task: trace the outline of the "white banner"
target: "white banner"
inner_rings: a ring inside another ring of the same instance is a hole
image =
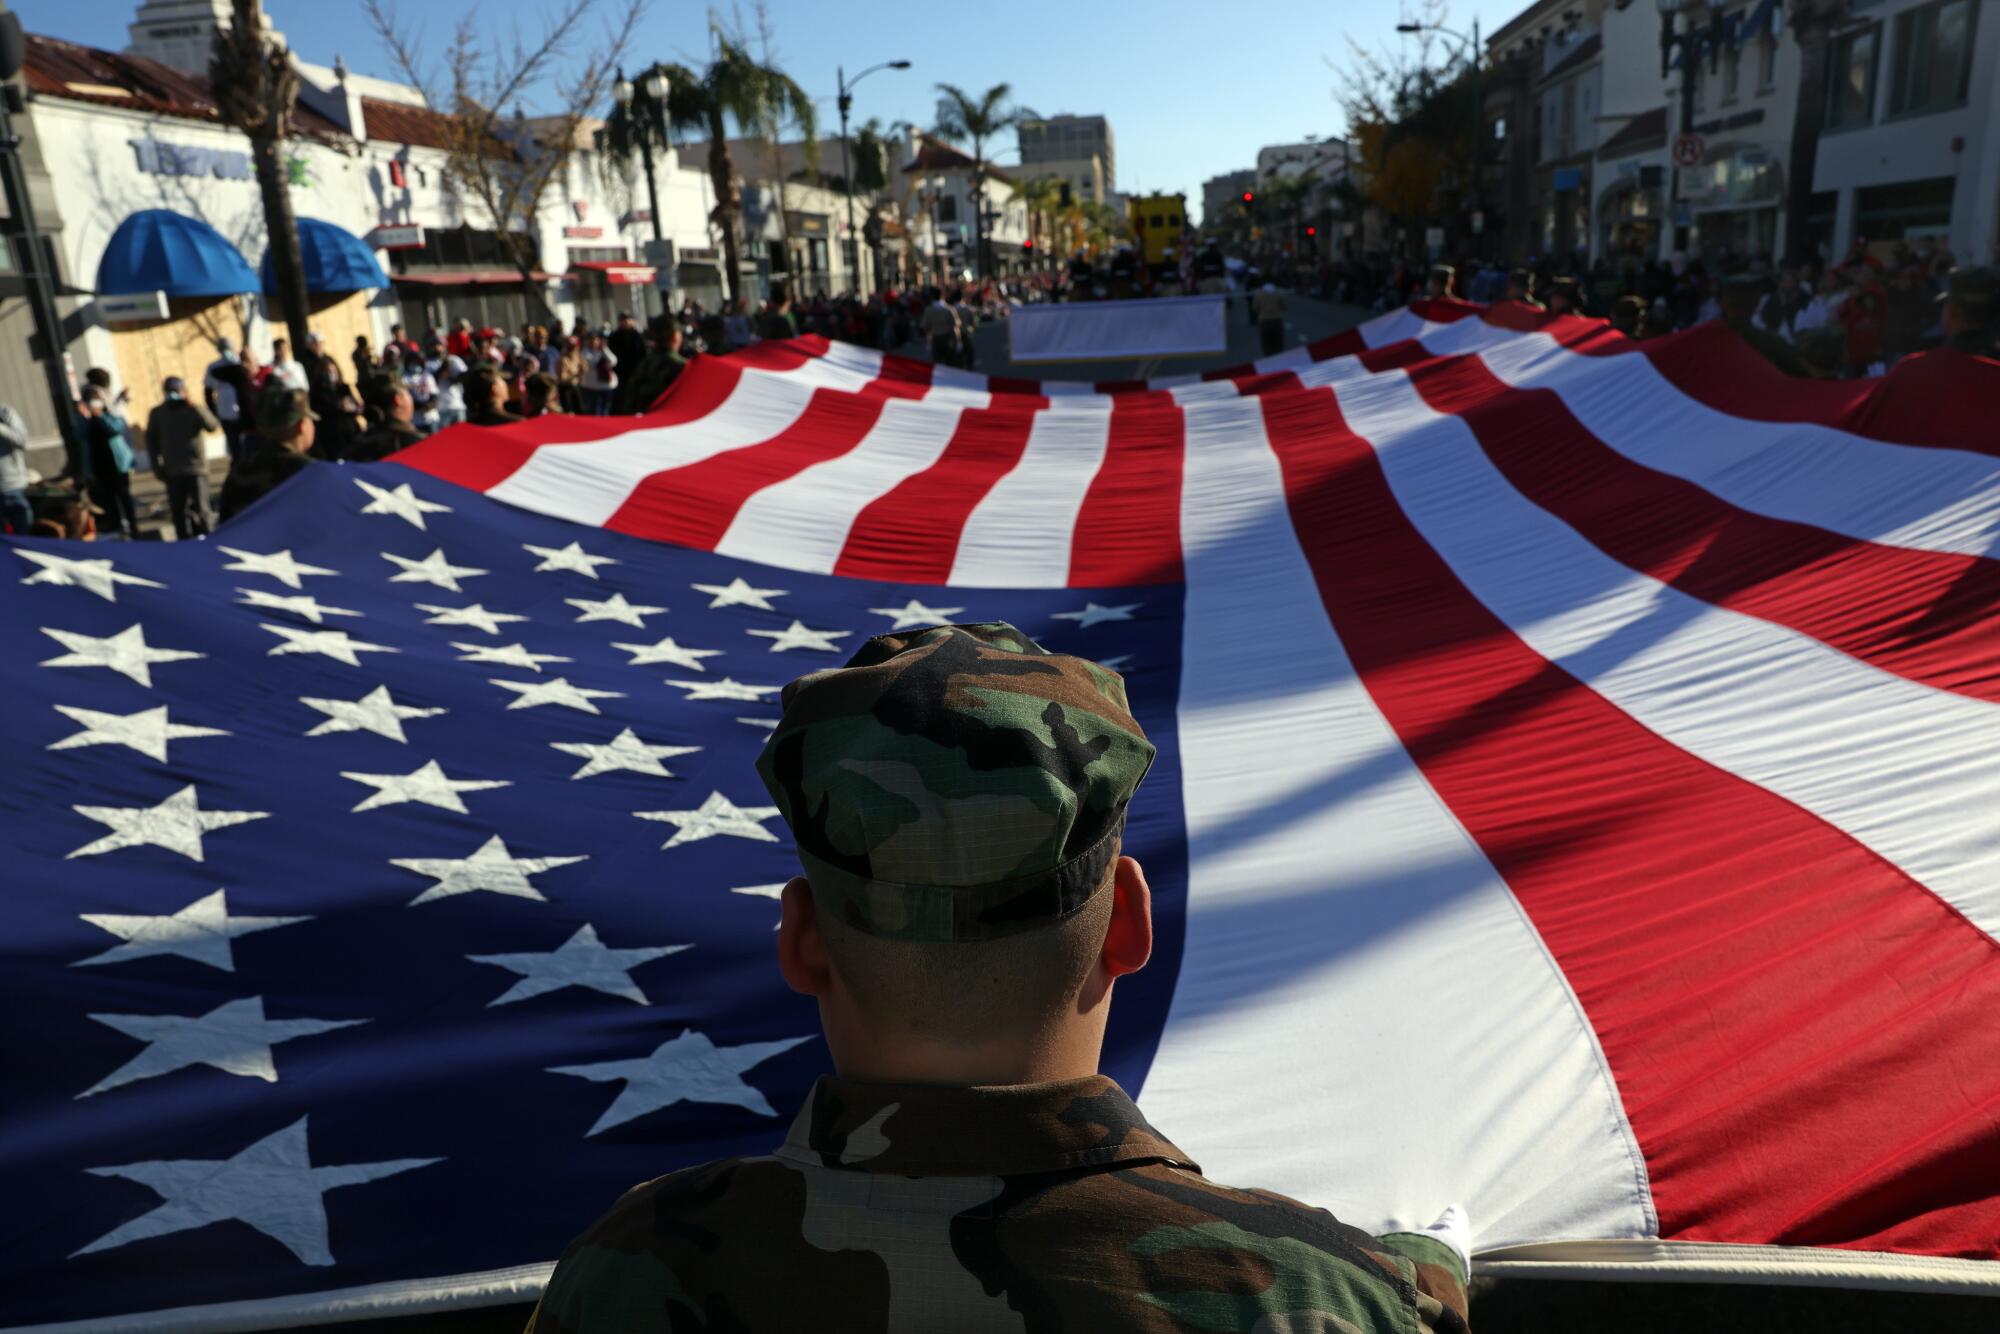
[[[1065,303],[1016,307],[1010,315],[1010,357],[1016,364],[1215,355],[1227,351],[1225,298],[1221,294],[1122,301]]]

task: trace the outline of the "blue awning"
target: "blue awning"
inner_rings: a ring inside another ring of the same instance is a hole
[[[116,295],[164,292],[170,297],[213,297],[258,291],[257,277],[235,246],[207,222],[161,208],[131,213],[112,234],[99,265],[96,287],[101,294]]]
[[[337,225],[316,219],[301,217],[296,220],[306,289],[310,293],[343,293],[387,287],[389,282],[373,251],[364,241]],[[260,269],[264,292],[275,292],[275,282],[268,249]]]

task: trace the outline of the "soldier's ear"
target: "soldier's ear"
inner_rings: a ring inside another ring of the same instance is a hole
[[[778,933],[778,952],[781,972],[788,986],[804,995],[819,996],[828,989],[830,975],[824,939],[818,928],[815,906],[806,877],[796,875],[785,886],[781,896],[781,921]]]
[[[1153,941],[1150,892],[1142,867],[1133,857],[1120,856],[1114,871],[1114,902],[1100,961],[1107,975],[1114,978],[1138,971],[1149,959]]]

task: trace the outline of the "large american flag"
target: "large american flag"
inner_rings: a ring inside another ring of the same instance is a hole
[[[806,339],[698,361],[651,415],[456,429],[383,465],[313,468],[206,542],[145,547],[12,544],[0,654],[0,875],[9,889],[0,949],[0,1325],[228,1329],[531,1297],[564,1243],[627,1186],[696,1160],[768,1150],[827,1058],[810,1005],[784,990],[772,962],[773,892],[795,865],[751,766],[785,679],[841,660],[870,634],[945,619],[999,619],[1121,669],[1160,753],[1128,835],[1153,880],[1160,941],[1152,967],[1120,985],[1105,1067],[1216,1177],[1292,1193],[1366,1227],[1421,1226],[1459,1204],[1487,1270],[2000,1287],[2000,664],[1990,612],[2000,585],[2000,365],[1939,353],[1867,382],[1784,381],[1714,325],[1637,347],[1597,322],[1433,303],[1227,374],[1101,385],[1003,381]]]

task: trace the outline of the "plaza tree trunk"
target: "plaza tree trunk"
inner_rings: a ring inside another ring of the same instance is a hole
[[[1786,223],[1781,256],[1788,263],[1802,261],[1812,253],[1810,218],[1817,150],[1825,122],[1828,87],[1828,56],[1832,29],[1847,17],[1847,0],[1808,0],[1793,6],[1787,18],[1799,48],[1801,64],[1797,104],[1795,108],[1788,161]]]
[[[715,104],[710,111],[708,129],[709,141],[708,164],[716,202],[711,214],[720,231],[726,269],[725,277],[730,299],[736,301],[741,299],[740,245],[738,235],[739,206],[734,187],[733,166],[728,153],[726,128],[722,106]]]
[[[304,353],[309,328],[308,303],[294,209],[289,193],[289,171],[280,142],[266,137],[252,140],[252,154],[261,195],[268,238],[275,301],[287,327],[294,358]]]

